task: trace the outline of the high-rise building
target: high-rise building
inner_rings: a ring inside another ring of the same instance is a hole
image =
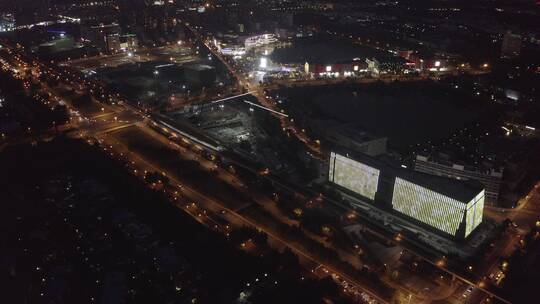
[[[501,50],[501,57],[506,58],[512,58],[520,56],[522,44],[522,39],[520,35],[514,34],[509,31],[504,35]]]

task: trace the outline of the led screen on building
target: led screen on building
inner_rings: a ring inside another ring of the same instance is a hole
[[[482,221],[483,220],[484,200],[485,200],[484,196],[484,192],[482,190],[482,195],[481,200],[480,200],[476,203],[475,204],[475,218],[471,231],[475,229]]]
[[[332,152],[330,158],[329,177],[329,181],[370,199],[374,200],[378,185],[380,171],[377,169],[338,154]]]
[[[467,204],[466,228],[465,233],[465,238],[481,223],[483,218],[484,200],[485,199],[484,194],[484,190],[482,190],[476,197]]]
[[[464,219],[466,204],[461,202],[398,177],[395,182],[394,187],[392,202],[393,209],[407,215],[433,227],[456,237],[460,224]]]

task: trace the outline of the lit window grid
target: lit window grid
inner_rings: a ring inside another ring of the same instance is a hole
[[[330,161],[329,176],[329,180],[345,188],[370,199],[374,200],[377,191],[380,171],[376,169],[333,152],[332,151]]]
[[[482,222],[485,196],[484,189],[476,197],[467,204],[467,208],[466,225],[465,238]]]
[[[471,229],[473,230],[482,222],[483,218],[484,205],[485,201],[484,196],[482,196],[481,200],[477,203],[474,205],[476,206],[475,213],[475,218],[474,227]]]
[[[436,192],[407,181],[398,177],[395,182],[392,201],[393,209],[397,211],[412,217],[430,226],[455,236],[464,217],[466,204]]]
[[[475,218],[475,206],[473,206],[467,210],[466,219],[466,223],[465,236],[467,236],[472,232],[474,224]]]
[[[333,182],[334,178],[333,179],[334,173],[334,165],[336,154],[333,152],[331,152],[330,162],[329,167],[329,174],[328,178],[330,182]]]

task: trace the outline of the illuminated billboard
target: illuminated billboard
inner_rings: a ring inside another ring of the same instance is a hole
[[[329,181],[334,183],[358,194],[368,198],[374,200],[378,185],[380,171],[377,169],[346,157],[332,152],[330,158],[329,177]]]
[[[460,225],[464,219],[467,204],[416,184],[397,177],[395,181],[392,202],[393,209],[399,212],[409,216],[432,227],[445,232],[454,236],[456,235]]]

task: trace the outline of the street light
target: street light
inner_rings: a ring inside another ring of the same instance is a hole
[[[438,267],[444,267],[445,265],[445,259],[443,256],[443,258],[437,261],[436,264]]]

